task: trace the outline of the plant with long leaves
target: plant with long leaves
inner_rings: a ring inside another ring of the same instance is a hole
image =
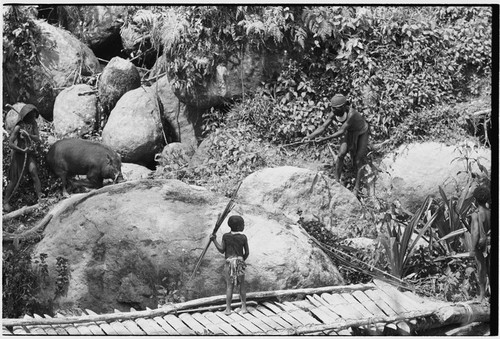
[[[448,198],[441,186],[439,186],[439,191],[442,198],[442,202],[437,211],[437,217],[433,223],[439,237],[439,242],[444,246],[445,254],[449,254],[453,252],[460,252],[464,249],[470,252],[472,249],[470,245],[470,227],[467,221],[467,217],[472,209],[474,197],[470,193],[473,181],[469,181],[463,190],[459,198],[452,197]],[[457,236],[464,235],[462,243]]]
[[[424,235],[434,222],[438,213],[431,214],[430,209],[432,203],[432,199],[429,195],[416,213],[415,213],[406,226],[392,219],[388,213],[388,219],[384,220],[387,227],[388,236],[381,237],[381,242],[384,248],[390,264],[391,274],[400,278],[404,277],[407,270],[409,260],[416,248],[418,242]]]

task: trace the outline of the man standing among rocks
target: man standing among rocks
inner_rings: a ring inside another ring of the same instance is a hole
[[[344,139],[341,144],[336,164],[335,175],[336,180],[340,182],[341,175],[344,162],[345,155],[350,152],[355,174],[356,175],[354,193],[358,197],[360,180],[362,175],[362,168],[367,154],[369,135],[369,125],[363,116],[357,110],[353,108],[344,95],[340,94],[336,94],[331,100],[332,111],[323,125],[322,125],[309,135],[304,138],[304,141],[314,138],[324,132],[334,119],[342,123],[341,128],[330,137],[335,138],[344,135]]]

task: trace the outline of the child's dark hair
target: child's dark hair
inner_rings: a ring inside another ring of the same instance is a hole
[[[483,205],[484,206],[485,204],[490,202],[490,191],[487,187],[483,186],[479,186],[473,191],[473,195],[479,205]]]
[[[228,224],[231,229],[231,231],[235,232],[239,232],[243,230],[244,226],[244,219],[240,216],[234,215],[228,218]]]

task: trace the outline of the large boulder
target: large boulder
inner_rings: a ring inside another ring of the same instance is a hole
[[[99,73],[101,69],[100,65],[92,50],[67,31],[58,27],[53,26],[44,21],[36,20],[35,23],[40,30],[43,38],[39,53],[39,58],[41,65],[35,69],[35,75],[32,80],[33,84],[27,95],[26,103],[34,104],[39,110],[41,115],[47,120],[52,121],[54,102],[57,95],[61,89],[71,86],[79,79],[83,76],[90,76]],[[14,102],[18,100],[17,96],[21,91],[19,80],[19,76],[24,76],[15,70],[19,68],[14,66],[19,60],[4,60],[5,65],[3,78],[4,82],[4,88],[8,93],[7,97]]]
[[[188,185],[176,180],[144,180],[107,186],[90,196],[82,198],[72,195],[69,209],[59,209],[45,229],[43,238],[35,247],[35,256],[46,253],[49,276],[46,286],[39,295],[40,299],[54,298],[58,274],[56,263],[58,256],[67,259],[69,282],[58,289],[67,293],[53,300],[56,308],[88,308],[98,312],[109,312],[116,308],[124,311],[130,308],[157,307],[158,286],[179,290],[180,295],[187,299],[225,294],[225,280],[223,276],[224,256],[212,245],[208,248],[197,274],[190,280],[194,266],[207,243],[215,222],[228,203],[228,199],[201,188]],[[294,288],[316,287],[343,284],[342,279],[337,269],[323,252],[308,240],[308,236],[302,228],[282,215],[270,213],[259,207],[237,203],[231,213],[241,215],[245,220],[245,233],[249,242],[250,255],[247,261],[247,273],[248,291],[261,291]],[[229,230],[226,219],[217,233],[218,239]]]
[[[179,101],[173,90],[170,82],[166,76],[164,76],[151,86],[155,91],[162,105],[162,112],[165,119],[168,123],[169,128],[167,132],[168,136],[169,142],[181,142],[186,145],[191,147],[196,148],[198,144],[195,132],[195,125],[201,118],[196,114],[192,114],[193,110],[187,109],[185,104]]]
[[[112,110],[108,120],[102,132],[102,141],[120,154],[123,162],[129,162],[150,167],[154,166],[154,160],[155,154],[161,152],[165,143],[163,135],[158,103],[153,89],[149,87],[141,87],[130,91],[123,95]]]
[[[100,102],[105,115],[108,115],[115,106],[119,99],[127,92],[141,86],[141,80],[139,72],[135,66],[129,61],[119,57],[113,57],[106,66],[103,71],[99,81],[98,90]]]
[[[54,132],[58,138],[73,137],[80,137],[91,132],[94,128],[97,109],[97,97],[91,86],[82,84],[69,87],[62,91],[56,98],[54,105],[53,119],[54,125]]]
[[[205,87],[200,89],[194,94],[179,89],[174,92],[179,99],[188,106],[195,107],[202,110],[224,103],[229,99],[239,97],[244,93],[248,93],[253,91],[263,83],[264,81],[275,78],[279,75],[283,62],[284,56],[276,52],[262,51],[257,51],[248,46],[242,55],[233,55],[231,59],[226,63],[217,65],[215,73]],[[161,56],[152,68],[152,76],[161,72],[166,69],[167,57]],[[197,59],[197,64],[207,64],[210,62],[208,58],[202,56]]]
[[[320,220],[330,232],[340,237],[353,236],[364,229],[369,230],[367,221],[362,218],[362,206],[353,193],[336,181],[331,179],[321,172],[290,166],[272,168],[266,168],[253,173],[243,180],[237,196],[242,203],[262,206],[266,210],[271,213],[283,213],[289,218],[296,221],[301,217],[306,220]]]
[[[468,157],[472,172],[480,173],[476,160],[490,172],[491,166],[491,150],[475,146],[470,142],[459,145],[448,145],[436,142],[405,144],[395,151],[387,155],[383,158],[380,166],[383,171],[375,183],[375,194],[379,197],[390,201],[399,200],[403,208],[414,213],[429,195],[440,198],[439,187],[440,185],[448,196],[458,196],[470,177],[466,172],[466,157]]]
[[[156,170],[156,174],[162,175],[162,178],[176,178],[176,172],[181,171],[186,167],[187,167],[190,161],[190,157],[195,153],[195,149],[183,143],[173,142],[165,146],[162,152],[157,154],[155,157],[155,161],[157,164]]]
[[[78,12],[81,20],[69,20],[65,17],[59,17],[59,22],[82,41],[98,54],[98,52],[104,49],[109,49],[111,45],[116,45],[115,40],[120,41],[120,28],[123,24],[126,13],[126,6],[99,5],[97,6],[71,6],[65,6],[67,12]]]
[[[152,177],[152,176],[154,172],[146,167],[139,165],[131,163],[122,163],[121,171],[123,176],[124,180],[129,181],[145,179]]]
[[[273,53],[265,51],[256,51],[248,46],[242,56],[233,56],[234,62],[228,62],[227,67],[224,65],[218,65],[216,71],[216,75],[213,81],[209,85],[207,89],[209,98],[219,98],[221,99],[241,96],[243,93],[254,91],[265,80],[276,77],[279,73],[282,65],[282,57],[277,53]]]

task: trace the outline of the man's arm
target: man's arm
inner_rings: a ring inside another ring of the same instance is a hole
[[[318,135],[322,134],[326,129],[332,122],[334,118],[334,114],[332,112],[328,117],[324,124],[320,126],[314,131],[309,135],[304,138],[305,139],[312,139]]]

